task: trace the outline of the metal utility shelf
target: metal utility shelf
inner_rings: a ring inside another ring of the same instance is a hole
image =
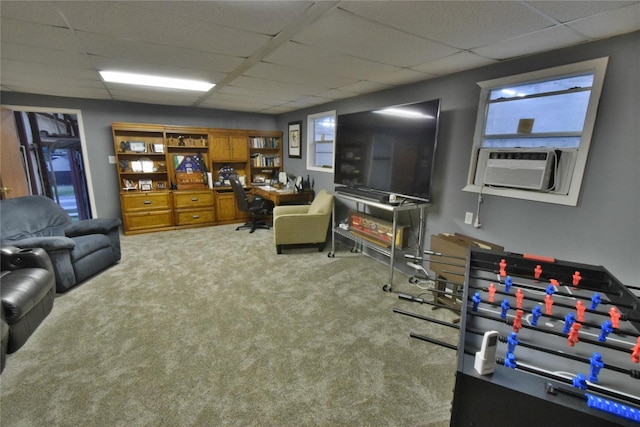
[[[402,212],[419,210],[419,225],[418,244],[415,255],[417,257],[421,257],[424,250],[424,237],[426,217],[426,210],[430,205],[430,203],[410,201],[409,199],[407,204],[401,203],[397,205],[393,205],[337,192],[332,192],[333,196],[339,200],[351,202],[355,203],[355,211],[364,213],[366,208],[374,208],[390,212],[392,213],[392,233],[394,241],[398,228],[398,214]],[[397,248],[393,243],[388,247],[381,246],[372,242],[338,226],[338,222],[336,218],[336,205],[334,202],[332,216],[333,221],[332,236],[332,248],[328,256],[335,257],[335,236],[339,235],[347,238],[354,242],[353,252],[359,248],[366,247],[375,251],[385,256],[389,257],[389,281],[383,286],[383,290],[391,293],[393,285],[395,255]]]

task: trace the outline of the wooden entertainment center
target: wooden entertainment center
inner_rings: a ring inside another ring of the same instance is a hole
[[[249,191],[277,177],[282,167],[282,132],[176,126],[155,124],[113,123],[112,127],[121,203],[121,207],[125,234],[132,234],[191,227],[225,224],[244,220],[248,216],[237,209],[234,194],[225,176],[232,171],[245,178],[245,189]]]

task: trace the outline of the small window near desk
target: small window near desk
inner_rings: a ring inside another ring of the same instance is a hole
[[[310,115],[308,116],[307,147],[307,169],[325,172],[333,173],[334,167],[334,145],[335,135],[336,111],[329,111]]]

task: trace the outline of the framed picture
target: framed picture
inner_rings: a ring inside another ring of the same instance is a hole
[[[301,130],[302,124],[301,120],[296,122],[290,122],[288,125],[288,158],[302,158],[302,147],[301,136],[302,138]]]
[[[141,191],[151,191],[152,189],[152,181],[150,180],[139,180],[139,186]]]
[[[145,152],[147,151],[147,147],[144,141],[130,141],[128,142],[129,146],[129,150],[135,152]]]

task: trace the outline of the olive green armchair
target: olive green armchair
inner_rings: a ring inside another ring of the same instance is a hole
[[[327,233],[332,213],[333,203],[333,196],[323,189],[316,196],[310,205],[290,205],[276,206],[273,211],[273,217],[274,239],[277,253],[281,255],[284,245],[300,245],[307,244],[318,245],[319,251],[323,251],[327,240]]]

